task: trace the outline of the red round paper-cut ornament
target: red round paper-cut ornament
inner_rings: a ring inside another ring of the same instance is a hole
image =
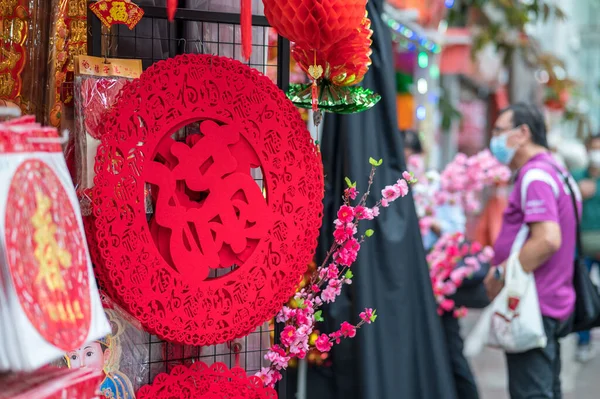
[[[262,380],[257,377],[247,377],[244,369],[238,368],[229,369],[224,363],[215,363],[209,366],[202,362],[197,362],[189,367],[183,366],[174,367],[170,374],[160,373],[150,385],[143,386],[136,394],[137,399],[169,399],[173,398],[190,399],[277,399],[277,392],[272,388],[264,387]]]
[[[271,25],[279,34],[293,42],[306,48],[324,51],[348,36],[359,27],[365,15],[367,0],[263,0],[265,15]]]
[[[40,160],[27,160],[18,167],[10,184],[6,207],[5,224],[5,237],[7,257],[10,274],[20,304],[29,321],[45,340],[61,349],[70,350],[83,344],[88,335],[91,319],[91,304],[85,240],[70,200],[60,180],[52,169]]]
[[[207,55],[184,55],[156,64],[125,88],[105,123],[105,133],[96,158],[93,209],[98,247],[97,276],[111,297],[142,323],[146,329],[168,341],[194,345],[212,345],[244,336],[275,315],[294,292],[295,286],[313,255],[321,222],[323,189],[322,167],[318,152],[296,108],[269,79],[254,69],[227,58]],[[146,201],[150,197],[153,201],[154,216],[147,218]],[[262,174],[264,193],[252,177]],[[187,125],[185,137],[180,137],[180,129]]]

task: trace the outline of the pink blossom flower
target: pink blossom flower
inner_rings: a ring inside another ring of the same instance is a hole
[[[349,223],[353,221],[354,217],[354,208],[351,207],[346,205],[344,205],[340,207],[340,208],[337,215],[338,216],[338,220],[343,223]]]
[[[456,318],[461,318],[466,316],[468,312],[467,308],[463,307],[461,307],[454,310],[453,315]]]
[[[405,197],[408,194],[409,190],[408,185],[406,180],[400,179],[394,187],[396,187],[397,188],[399,192],[401,197]]]
[[[336,297],[334,288],[327,286],[321,293],[321,299],[326,303],[330,303],[334,301]]]
[[[341,330],[339,330],[329,334],[329,336],[336,344],[340,344],[342,336],[342,334]]]
[[[318,350],[323,353],[329,352],[330,351],[333,344],[330,340],[328,336],[325,334],[321,334],[321,336],[316,340],[315,345],[317,349]]]
[[[449,296],[455,294],[457,289],[457,285],[452,281],[444,283],[440,281],[441,289],[441,293],[445,296]]]
[[[304,326],[312,322],[312,317],[311,315],[310,318],[307,310],[299,309],[296,310],[295,319],[296,323],[301,326]]]
[[[440,307],[445,311],[450,311],[454,308],[455,304],[453,300],[449,299],[445,299],[445,300],[441,302]]]
[[[264,385],[268,387],[274,387],[276,383],[282,379],[282,376],[280,372],[271,368],[263,367],[260,372],[256,373],[255,377],[256,376],[262,380]]]
[[[357,220],[359,220],[368,219],[369,209],[359,205],[355,207],[355,216]]]
[[[335,252],[334,256],[334,260],[340,264],[346,266],[351,266],[356,260],[358,252],[360,249],[360,244],[355,238],[351,238],[340,248]]]
[[[379,207],[375,206],[371,209],[373,213],[374,218],[375,217],[378,217],[380,213]]]
[[[365,323],[370,324],[371,324],[371,319],[373,316],[373,309],[371,308],[366,308],[363,313],[362,311],[359,316]]]
[[[460,285],[463,281],[467,274],[468,273],[467,268],[463,267],[453,270],[450,274],[450,280],[456,285]]]
[[[407,182],[411,182],[414,178],[411,173],[410,173],[407,171],[404,172],[403,172],[402,176]]]
[[[352,200],[356,199],[358,192],[356,188],[354,187],[350,187],[345,190],[345,195]]]
[[[282,310],[279,312],[276,318],[276,321],[280,323],[284,323],[288,321],[291,317],[293,313],[293,310],[286,306],[283,306]]]
[[[353,236],[357,231],[357,227],[351,222],[344,225],[341,225],[335,229],[333,234],[335,241],[339,244],[343,244],[347,240]]]
[[[400,189],[397,185],[391,186],[393,185],[389,185],[384,188],[381,193],[382,193],[382,197],[385,199],[389,202],[393,202],[395,200],[400,197],[401,193]]]
[[[284,328],[285,329],[281,332],[280,337],[281,343],[285,346],[290,346],[297,338],[296,330],[293,326],[289,325]]]
[[[264,357],[265,359],[269,361],[278,369],[283,369],[287,368],[291,356],[287,356],[285,351],[278,345],[273,345]]]
[[[313,284],[311,287],[311,290],[315,293],[319,293],[321,291],[318,285],[317,284]]]
[[[381,206],[385,208],[387,208],[388,207],[390,202],[386,199],[384,197],[381,201]]]
[[[330,279],[334,279],[338,277],[339,271],[336,265],[332,263],[333,264],[330,264],[327,270],[327,278]]]
[[[341,325],[340,331],[342,335],[343,336],[347,338],[354,338],[356,335],[356,328],[351,324],[345,321]]]

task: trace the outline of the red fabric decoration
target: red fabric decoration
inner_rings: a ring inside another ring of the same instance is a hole
[[[238,368],[229,369],[224,363],[215,363],[209,366],[202,362],[196,362],[191,367],[181,366],[174,367],[170,374],[163,373],[158,375],[151,385],[143,386],[136,394],[137,399],[169,399],[173,398],[194,399],[277,399],[277,392],[271,388],[264,387],[262,380],[257,377],[247,377],[244,369]]]
[[[324,51],[334,44],[348,37],[354,30],[358,28],[365,15],[367,0],[263,0],[265,15],[271,25],[279,34],[293,42],[309,49]]]
[[[252,52],[252,11],[251,0],[241,0],[240,14],[241,18],[241,30],[242,52],[243,57],[247,60],[249,60]]]
[[[21,306],[28,319],[44,339],[61,349],[68,350],[83,344],[89,333],[91,321],[91,305],[87,257],[84,240],[75,212],[59,178],[47,164],[39,160],[27,160],[19,166],[10,184],[6,206],[5,233],[7,259],[11,277]]]
[[[96,161],[93,203],[98,251],[93,251],[98,279],[112,298],[141,322],[147,330],[168,341],[194,345],[213,345],[244,336],[275,315],[290,297],[313,255],[321,222],[323,187],[322,166],[318,152],[296,108],[269,79],[254,69],[228,58],[206,55],[184,55],[153,65],[137,80],[124,88],[121,97],[108,116]],[[183,142],[175,141],[171,135],[180,128],[196,120],[196,131]],[[154,217],[146,221],[145,192],[148,186],[155,200]],[[267,200],[251,176],[251,169],[262,169]]]
[[[174,21],[174,17],[176,13],[178,4],[178,0],[167,0],[167,11],[168,19],[169,23]]]

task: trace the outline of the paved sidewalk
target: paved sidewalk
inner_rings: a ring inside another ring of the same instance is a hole
[[[561,377],[563,385],[564,399],[600,399],[600,355],[584,365],[575,362],[576,336],[569,336],[562,342],[562,349],[563,371]],[[504,356],[500,351],[486,348],[477,356],[471,359],[471,365],[479,386],[482,399],[509,399],[506,389],[507,385],[507,379]],[[474,325],[480,313],[473,310],[463,321],[463,332],[465,336]],[[600,329],[595,335],[596,348],[600,348]]]

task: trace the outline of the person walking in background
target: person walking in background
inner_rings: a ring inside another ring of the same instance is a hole
[[[573,282],[577,222],[571,196],[561,176],[569,173],[551,156],[548,146],[544,118],[537,108],[523,104],[515,104],[502,111],[494,125],[490,148],[495,157],[516,172],[516,179],[503,220],[501,231],[495,245],[495,259],[485,282],[490,299],[494,299],[504,286],[505,265],[520,231],[530,231],[519,252],[519,261],[525,272],[534,274],[547,342],[546,347],[532,350],[522,353],[506,354],[511,399],[562,399],[562,392],[560,378],[561,368],[560,339],[570,332],[572,315],[575,304],[575,293]]]
[[[595,135],[588,139],[586,144],[588,152],[589,162],[589,168],[574,172],[574,177],[577,181],[583,198],[583,211],[581,224],[583,253],[589,270],[591,271],[593,265],[600,263],[600,161],[600,135]],[[576,355],[576,359],[581,362],[588,362],[594,355],[594,351],[591,344],[591,335],[589,331],[579,332],[578,349]]]
[[[479,399],[478,389],[468,361],[463,353],[464,343],[461,334],[459,321],[452,314],[447,312],[441,316],[448,352],[450,359],[456,391],[457,398],[464,399]],[[436,207],[435,212],[436,218],[433,222],[430,230],[423,238],[423,244],[426,251],[430,251],[441,236],[445,234],[460,233],[465,233],[466,225],[466,218],[461,205],[444,204]],[[419,174],[424,172],[425,165],[423,148],[417,132],[410,130],[400,131],[404,138],[404,153],[410,168],[411,164],[424,169],[414,173]]]

